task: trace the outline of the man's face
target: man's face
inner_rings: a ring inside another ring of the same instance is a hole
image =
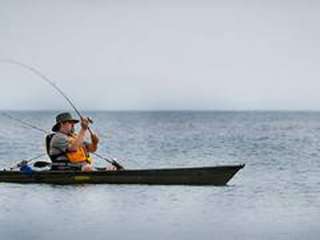
[[[74,122],[70,121],[65,121],[67,122],[63,122],[61,125],[61,130],[64,132],[69,134],[74,132],[75,130],[74,126],[75,124]]]

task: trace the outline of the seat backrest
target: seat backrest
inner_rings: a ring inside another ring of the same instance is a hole
[[[46,149],[47,153],[49,156],[50,158],[50,144],[52,139],[55,134],[56,133],[53,133],[46,135],[45,141],[46,143]]]

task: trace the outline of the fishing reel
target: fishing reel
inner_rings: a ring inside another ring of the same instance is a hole
[[[90,124],[93,124],[93,119],[91,117],[87,117],[88,120]]]
[[[91,117],[88,117],[80,116],[80,119],[86,118],[90,124],[93,124],[93,121]]]
[[[18,168],[19,168],[19,170],[25,174],[30,175],[32,174],[32,168],[28,165],[29,161],[25,160],[23,160],[15,166]]]
[[[28,161],[27,160],[23,160],[16,165],[18,169],[19,168],[22,168],[28,165]]]

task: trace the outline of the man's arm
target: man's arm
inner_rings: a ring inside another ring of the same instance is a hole
[[[89,124],[89,123],[88,119],[83,117],[82,119],[81,117],[81,128],[79,133],[76,137],[74,141],[68,146],[68,150],[71,151],[75,151],[82,146],[85,138],[85,134],[88,128]]]
[[[91,143],[87,145],[87,151],[93,153],[94,151],[95,153],[98,147],[99,139],[96,134],[92,134],[91,137]]]

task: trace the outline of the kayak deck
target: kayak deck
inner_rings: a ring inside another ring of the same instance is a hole
[[[164,185],[215,185],[219,186],[226,185],[229,180],[245,165],[229,165],[225,166],[204,167],[184,168],[151,169],[135,170],[103,171],[84,172],[76,171],[52,171],[48,170],[44,171],[34,171],[28,174],[20,171],[0,171],[0,182],[25,183],[36,183],[59,184],[141,184]]]

